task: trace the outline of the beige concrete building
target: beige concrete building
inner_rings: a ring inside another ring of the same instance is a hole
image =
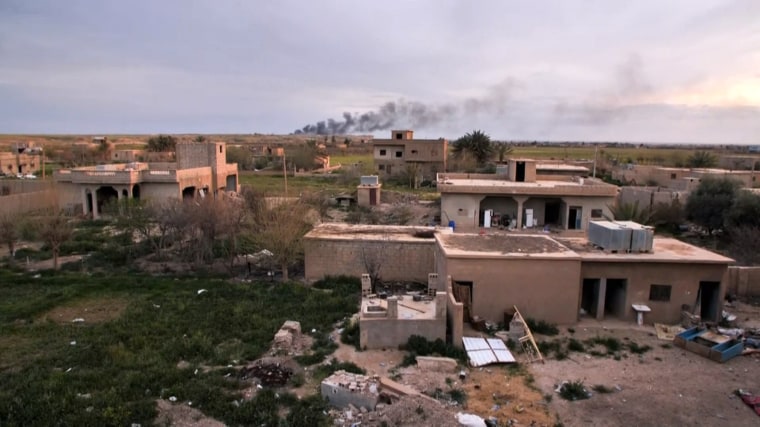
[[[183,142],[176,145],[177,162],[167,163],[146,163],[136,162],[64,169],[55,172],[54,177],[58,185],[61,206],[81,205],[83,214],[98,218],[104,204],[110,201],[125,198],[161,200],[169,198],[183,199],[213,195],[220,191],[238,191],[238,178],[237,164],[226,164],[225,143],[211,143]]]
[[[24,145],[15,148],[9,152],[4,152],[0,153],[0,175],[19,175],[35,174],[41,170],[42,150],[28,147]]]
[[[750,188],[759,186],[758,177],[760,171],[746,170],[734,170],[711,168],[678,168],[642,165],[624,165],[613,170],[612,174],[613,178],[632,185],[662,186],[677,191],[689,191],[696,187],[701,179],[706,176],[723,177],[728,177],[741,182],[743,186]]]
[[[600,219],[610,216],[609,206],[614,205],[619,187],[588,177],[588,170],[584,167],[542,164],[529,159],[511,159],[504,174],[470,174],[450,173],[437,175],[438,188],[441,193],[441,218],[444,223],[454,223],[457,230],[471,231],[480,228],[504,227],[513,228],[541,228],[548,226],[553,229],[568,230],[585,230],[590,219]]]
[[[374,167],[379,176],[386,177],[404,175],[412,175],[417,183],[427,180],[434,180],[437,173],[445,172],[448,152],[448,141],[444,139],[414,140],[412,130],[392,130],[390,139],[374,139],[373,144],[373,157]]]
[[[730,283],[729,266],[734,260],[671,238],[654,237],[649,252],[613,253],[593,245],[584,237],[561,237],[539,233],[488,230],[484,233],[453,233],[435,229],[432,245],[429,237],[413,237],[419,234],[410,227],[395,227],[395,237],[389,238],[382,226],[351,230],[352,226],[318,226],[306,239],[306,276],[311,281],[327,276],[344,274],[358,276],[365,273],[358,255],[390,243],[392,250],[380,253],[385,257],[383,279],[419,281],[422,274],[428,271],[428,307],[419,307],[403,300],[375,301],[368,297],[367,285],[363,284],[363,300],[360,314],[362,345],[371,348],[386,347],[405,340],[413,334],[435,337],[441,333],[441,318],[447,318],[447,334],[455,345],[461,345],[463,324],[478,318],[496,323],[504,321],[515,305],[526,317],[562,324],[572,324],[587,316],[636,322],[637,311],[634,307],[645,306],[644,323],[678,323],[684,306],[699,313],[704,320],[718,321],[723,299]]]

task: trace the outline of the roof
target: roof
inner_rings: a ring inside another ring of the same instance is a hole
[[[408,226],[367,225],[361,224],[330,223],[324,223],[319,225],[306,234],[305,238],[310,239],[347,240],[384,241],[427,242],[429,243],[433,241],[433,233],[437,230],[433,227]]]
[[[470,193],[493,194],[541,194],[593,196],[612,197],[616,196],[619,190],[617,186],[591,178],[574,181],[548,180],[538,180],[534,182],[518,182],[501,179],[475,179],[447,178],[442,182],[438,182],[438,188],[441,193]]]
[[[641,262],[676,263],[731,264],[735,260],[702,248],[671,238],[655,236],[653,240],[653,251],[642,253],[607,253],[591,244],[584,238],[556,238],[561,242],[580,256],[583,261],[616,262]]]
[[[606,252],[590,243],[586,237],[561,237],[538,234],[517,234],[513,232],[492,231],[485,235],[461,233],[445,234],[438,232],[435,236],[445,256],[451,258],[464,258],[483,259],[487,258],[510,259],[522,258],[533,259],[552,259],[579,260],[585,262],[619,262],[664,263],[733,264],[733,259],[672,238],[655,236],[653,240],[653,251],[640,253],[612,253]]]
[[[423,319],[435,319],[436,311],[436,302],[435,298],[421,301],[414,301],[412,296],[406,295],[407,296],[397,295],[395,297],[399,298],[397,307],[398,311],[398,319],[416,320]],[[361,308],[362,320],[373,320],[373,316],[364,316],[363,314],[367,312],[367,307],[380,307],[387,311],[387,300],[378,298],[363,298],[361,302]],[[387,319],[384,317],[374,318],[377,319]]]
[[[453,234],[437,234],[436,238],[447,257],[486,258],[578,258],[577,254],[558,242],[545,235],[503,234],[469,234],[455,233]]]
[[[555,170],[585,172],[589,172],[588,168],[583,166],[566,164],[548,163],[539,163],[535,166],[537,170]]]

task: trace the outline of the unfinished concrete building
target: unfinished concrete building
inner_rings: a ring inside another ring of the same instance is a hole
[[[376,172],[383,177],[387,177],[404,175],[409,177],[417,184],[425,180],[434,180],[437,173],[445,172],[446,168],[448,152],[448,141],[442,138],[438,139],[428,139],[424,140],[414,139],[412,130],[391,130],[391,139],[374,139],[373,144],[373,159]]]
[[[362,341],[368,348],[387,347],[392,343],[425,330],[414,320],[421,320],[435,312],[435,320],[444,315],[448,320],[447,332],[454,344],[460,345],[464,323],[480,319],[496,323],[506,321],[505,316],[516,305],[526,317],[562,324],[572,324],[587,316],[599,319],[616,319],[635,322],[640,311],[645,310],[642,321],[671,324],[679,321],[684,307],[699,313],[704,320],[718,321],[728,282],[728,269],[733,260],[675,239],[650,236],[644,240],[643,246],[614,246],[583,236],[573,237],[491,229],[484,233],[435,232],[433,240],[412,238],[407,228],[404,238],[393,239],[398,268],[394,269],[394,280],[418,280],[424,270],[437,273],[428,277],[428,296],[435,296],[435,309],[408,304],[408,295],[399,300],[374,301],[365,289],[360,316]],[[362,252],[362,246],[385,241],[379,225],[371,228],[372,233],[353,235],[346,229],[327,226],[329,233],[322,232],[319,225],[310,235],[311,244],[306,244],[306,270],[308,280],[316,280],[326,275],[344,274],[358,276],[364,273],[356,255]],[[405,269],[403,249],[406,245],[414,249],[417,257],[413,268]],[[323,257],[334,259],[338,253],[341,261],[330,262],[328,271],[320,268]],[[636,230],[636,226],[623,224],[617,228]],[[399,304],[409,305],[419,310],[406,311]]]
[[[437,175],[438,188],[441,193],[441,218],[444,223],[453,224],[457,230],[472,231],[481,228],[497,228],[501,227],[515,229],[547,227],[556,230],[585,230],[589,221],[610,216],[609,206],[613,205],[618,192],[618,187],[587,176],[588,169],[577,166],[543,164],[527,159],[510,159],[507,168],[500,174],[473,174],[451,173]]]
[[[184,199],[214,195],[219,191],[238,191],[238,175],[237,164],[226,164],[226,148],[224,143],[181,142],[176,145],[176,163],[150,163],[134,162],[122,164],[113,164],[57,170],[54,177],[59,189],[60,206],[80,205],[84,215],[92,215],[95,219],[101,214],[104,204],[114,200],[120,200],[124,198],[145,200]]]
[[[428,290],[425,294],[402,295],[389,296],[385,299],[376,297],[370,293],[370,278],[366,274],[362,276],[362,292],[363,296],[360,311],[360,348],[367,349],[397,348],[401,345],[405,344],[412,335],[422,336],[431,341],[446,339],[446,291],[437,291],[438,285],[438,274],[430,273],[428,281]]]
[[[378,403],[380,383],[376,379],[364,375],[351,373],[341,370],[336,372],[321,382],[320,388],[321,394],[328,401],[331,406],[339,408],[347,408],[351,406],[358,408],[363,408],[369,411],[373,411]]]

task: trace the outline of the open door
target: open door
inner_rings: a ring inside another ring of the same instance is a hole
[[[471,318],[472,292],[473,283],[465,281],[454,281],[452,291],[453,289],[454,296],[457,302],[463,303],[463,315],[464,321],[469,322]]]
[[[720,282],[701,281],[699,287],[700,309],[700,315],[702,320],[713,321],[719,321],[718,317],[720,308],[720,302],[719,298],[720,294]]]

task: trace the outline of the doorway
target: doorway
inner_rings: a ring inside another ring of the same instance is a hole
[[[626,299],[627,279],[607,279],[605,296],[604,311],[605,315],[610,315],[621,319],[625,317],[626,307]]]
[[[464,321],[469,322],[471,318],[472,310],[472,300],[473,282],[469,281],[454,281],[452,288],[456,301],[463,304],[463,317]]]
[[[703,320],[717,321],[720,307],[719,295],[720,287],[720,282],[700,281],[698,294],[698,298],[700,302],[700,315]]]
[[[600,279],[591,278],[593,279],[583,279],[581,302],[581,308],[587,315],[596,316],[596,310],[599,294]]]
[[[516,161],[516,168],[515,181],[518,182],[524,182],[525,180],[525,169],[526,167],[525,162],[518,161],[517,163]]]
[[[550,202],[546,202],[545,207],[545,213],[544,224],[559,224],[560,214],[560,201],[552,201]]]
[[[572,205],[569,209],[568,218],[568,224],[567,229],[574,230],[581,230],[582,208],[580,207],[572,207]]]
[[[182,197],[183,201],[192,200],[195,198],[196,190],[195,186],[191,186],[184,188],[182,191]]]
[[[374,206],[377,205],[377,189],[373,189],[375,188],[369,190],[369,202],[370,206]]]

